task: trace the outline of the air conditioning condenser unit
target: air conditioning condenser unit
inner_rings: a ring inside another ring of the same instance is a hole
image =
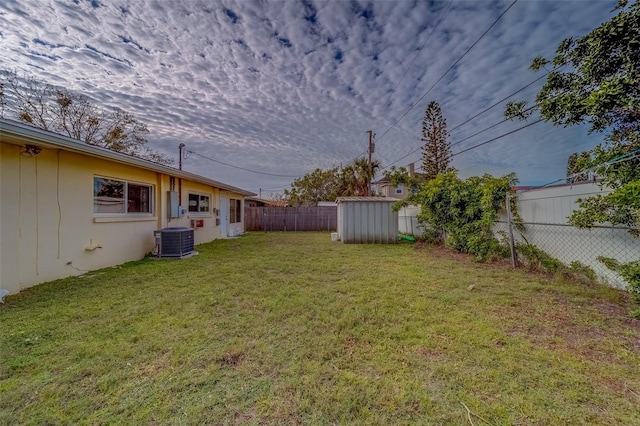
[[[182,258],[190,256],[194,253],[194,233],[193,229],[185,227],[169,227],[154,231],[155,242],[157,246],[158,257],[178,258]]]

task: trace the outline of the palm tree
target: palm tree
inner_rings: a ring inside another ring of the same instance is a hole
[[[366,158],[362,157],[354,160],[353,162],[342,168],[340,175],[341,196],[363,196],[367,195],[371,180],[369,173],[369,162]],[[377,160],[373,160],[371,165],[372,175],[374,175],[381,165]]]

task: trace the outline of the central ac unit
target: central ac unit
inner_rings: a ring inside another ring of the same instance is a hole
[[[185,227],[167,227],[155,232],[156,243],[158,246],[158,257],[163,257],[182,258],[190,255],[194,253],[194,233],[193,229]]]

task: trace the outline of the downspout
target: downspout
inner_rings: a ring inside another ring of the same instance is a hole
[[[183,147],[187,146],[183,143],[179,143],[179,170],[182,171]],[[182,206],[182,189],[181,191],[182,185],[182,178],[179,178],[179,200],[178,202],[179,206]]]

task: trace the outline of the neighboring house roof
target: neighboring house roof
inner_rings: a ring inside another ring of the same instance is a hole
[[[247,197],[246,200],[250,201],[254,201],[265,205],[277,207],[284,207],[288,206],[288,202],[285,200],[277,200],[279,201],[274,200],[262,199],[258,197],[253,196],[251,197]]]
[[[208,185],[246,196],[252,196],[257,194],[236,187],[194,174],[186,172],[167,166],[93,145],[62,135],[44,130],[15,121],[0,118],[0,134],[6,134],[17,140],[30,144],[84,154],[90,156],[109,159],[121,163],[181,178]]]
[[[382,186],[397,186],[402,185],[402,183],[395,185],[392,184],[391,179],[386,176],[376,181],[373,181],[372,184]],[[424,174],[419,173],[415,172],[417,173],[414,173],[414,177],[420,182],[424,180]]]
[[[382,178],[376,181],[372,182],[372,184],[391,184],[391,180],[390,178],[385,176],[385,177]]]

